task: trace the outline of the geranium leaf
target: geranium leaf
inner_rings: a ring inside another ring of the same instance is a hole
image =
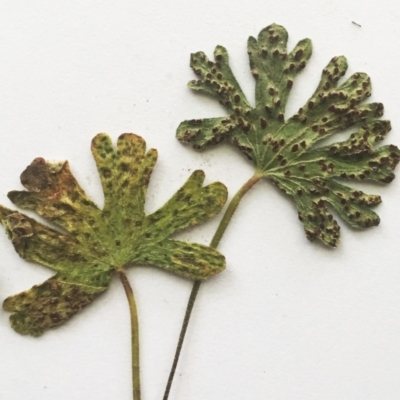
[[[181,189],[162,207],[150,215],[146,215],[144,210],[146,193],[151,173],[157,158],[157,152],[152,149],[146,153],[144,140],[137,135],[125,134],[120,136],[116,151],[107,135],[101,133],[93,139],[92,150],[102,182],[105,200],[103,209],[99,209],[95,203],[86,195],[73,176],[67,162],[55,164],[48,163],[42,158],[36,158],[21,175],[21,182],[28,191],[13,191],[9,193],[10,200],[20,208],[34,211],[51,223],[62,228],[63,232],[39,222],[19,212],[0,206],[0,219],[18,254],[24,259],[44,265],[56,271],[56,275],[42,284],[27,291],[8,298],[4,301],[4,309],[13,313],[10,318],[13,328],[20,333],[38,336],[48,329],[61,324],[92,301],[108,287],[113,271],[134,264],[154,265],[191,279],[204,280],[220,272],[225,266],[225,258],[216,250],[208,246],[169,239],[174,233],[203,222],[219,213],[226,201],[227,193],[225,186],[219,182],[203,187],[204,175],[203,171],[195,171]]]
[[[370,208],[381,201],[379,196],[365,194],[358,190],[354,190],[338,181],[344,179],[390,183],[394,177],[393,171],[400,160],[400,151],[396,146],[390,145],[374,148],[375,144],[383,139],[390,130],[390,122],[378,119],[383,115],[383,105],[379,103],[362,103],[371,93],[371,80],[365,73],[355,73],[344,82],[338,82],[347,71],[347,60],[342,56],[333,58],[324,69],[319,85],[307,103],[292,117],[285,121],[285,107],[296,77],[304,68],[311,55],[311,42],[308,38],[300,41],[291,52],[287,52],[288,34],[282,26],[274,24],[262,30],[257,39],[250,37],[248,41],[248,49],[251,71],[256,81],[256,104],[254,108],[248,102],[230,68],[227,50],[221,46],[217,46],[214,53],[215,61],[209,60],[204,53],[200,52],[191,55],[191,66],[200,79],[189,83],[190,88],[203,91],[216,98],[226,109],[229,115],[219,118],[189,120],[181,123],[177,131],[177,138],[184,143],[191,143],[194,148],[201,150],[224,140],[229,141],[254,163],[257,173],[270,180],[294,200],[306,233],[310,240],[318,239],[330,246],[337,246],[339,239],[339,227],[328,207],[332,207],[351,227],[362,228],[378,225],[380,217]],[[316,147],[319,141],[354,126],[358,127],[347,140],[324,147]]]

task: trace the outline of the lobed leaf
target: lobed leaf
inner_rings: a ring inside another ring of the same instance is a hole
[[[63,229],[61,231],[43,224],[21,213],[0,206],[0,219],[18,254],[24,259],[44,265],[56,271],[56,275],[42,284],[22,293],[9,297],[4,301],[3,308],[13,313],[10,318],[13,328],[20,333],[38,336],[47,330],[63,323],[107,289],[114,270],[137,264],[154,265],[188,278],[199,280],[207,279],[223,270],[225,266],[225,259],[218,251],[207,246],[170,239],[174,233],[206,221],[219,213],[226,201],[227,193],[225,186],[218,182],[203,187],[204,175],[203,171],[195,171],[188,180],[164,206],[150,215],[145,215],[145,199],[151,173],[157,158],[157,152],[153,149],[146,152],[144,139],[136,135],[126,134],[119,136],[116,151],[107,135],[101,133],[92,140],[92,150],[104,191],[104,206],[101,210],[85,193],[73,176],[67,162],[54,164],[48,163],[42,158],[36,158],[21,175],[21,181],[27,190],[9,192],[9,199],[20,208],[34,211],[51,223]]]
[[[327,245],[336,246],[339,240],[339,227],[330,211],[330,206],[353,228],[365,228],[379,224],[379,217],[370,208],[381,201],[379,196],[367,195],[343,184],[337,179],[364,180],[389,184],[394,178],[394,170],[400,159],[400,150],[392,145],[375,148],[376,143],[382,140],[391,129],[390,122],[378,119],[383,115],[383,105],[379,103],[363,103],[371,94],[371,79],[364,73],[355,73],[344,82],[340,82],[347,69],[347,60],[344,56],[334,57],[324,69],[316,90],[303,107],[289,119],[285,121],[285,107],[296,77],[305,67],[312,53],[312,45],[309,39],[301,40],[291,52],[287,51],[288,33],[282,26],[272,24],[260,32],[257,39],[250,37],[248,41],[248,50],[251,70],[256,82],[255,108],[250,106],[230,68],[227,51],[219,45],[215,52],[215,61],[210,61],[202,52],[192,55],[191,66],[201,80],[189,82],[189,87],[206,92],[220,101],[229,114],[220,118],[187,120],[181,123],[177,130],[177,138],[183,143],[192,144],[195,149],[201,150],[225,140],[229,141],[253,162],[259,174],[270,180],[294,200],[308,238],[312,240],[317,238]],[[317,147],[319,141],[354,126],[358,128],[345,141],[322,147]]]

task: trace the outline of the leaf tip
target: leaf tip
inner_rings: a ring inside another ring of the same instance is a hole
[[[8,216],[9,215],[13,213],[13,211],[1,205],[0,206],[0,223],[2,223],[2,220]]]
[[[202,184],[204,182],[205,178],[205,174],[203,170],[195,170],[192,174],[190,178],[191,178],[196,181],[200,184]]]

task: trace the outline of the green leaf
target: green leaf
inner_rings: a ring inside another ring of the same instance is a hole
[[[18,254],[24,259],[44,265],[56,271],[56,275],[42,284],[27,291],[8,298],[4,301],[3,308],[13,313],[10,318],[14,329],[23,334],[40,335],[45,331],[64,322],[92,301],[108,287],[113,271],[132,265],[154,265],[191,279],[204,280],[222,271],[225,266],[225,258],[216,250],[207,246],[174,240],[169,237],[180,230],[198,225],[219,213],[226,201],[227,193],[225,186],[219,182],[203,187],[204,175],[203,171],[195,171],[186,182],[163,207],[149,215],[145,214],[145,199],[150,176],[157,159],[157,152],[153,149],[145,152],[145,142],[141,137],[131,134],[120,135],[116,151],[113,147],[110,138],[102,133],[93,139],[92,150],[101,180],[105,198],[104,208],[100,209],[84,192],[71,173],[67,162],[55,164],[48,163],[42,158],[36,158],[21,175],[21,182],[28,191],[11,191],[8,196],[15,205],[26,210],[32,210],[63,231],[55,229],[18,212],[0,206],[0,219]]]
[[[379,216],[370,208],[381,201],[379,196],[365,194],[358,190],[354,190],[339,181],[343,179],[389,183],[395,178],[393,171],[400,160],[400,151],[396,146],[390,145],[375,148],[375,144],[383,139],[390,130],[390,122],[378,119],[383,115],[383,105],[379,103],[363,103],[371,94],[371,80],[365,73],[355,73],[341,84],[340,79],[345,73],[348,65],[344,56],[334,57],[324,69],[317,89],[305,105],[292,117],[285,121],[285,107],[296,77],[304,68],[311,55],[311,42],[308,38],[300,41],[291,52],[287,53],[288,34],[282,26],[274,24],[262,30],[257,39],[250,37],[248,41],[248,50],[251,70],[256,82],[256,104],[254,108],[248,102],[230,68],[227,50],[221,46],[217,46],[214,53],[215,61],[210,61],[202,51],[191,55],[191,66],[200,79],[189,83],[190,88],[203,91],[216,98],[226,109],[229,115],[219,118],[189,120],[181,123],[177,130],[177,138],[183,143],[191,143],[195,149],[201,150],[225,140],[230,142],[254,163],[258,174],[270,180],[294,200],[307,236],[310,240],[318,239],[330,246],[337,246],[339,238],[339,227],[328,207],[332,208],[353,228],[365,228],[379,224]],[[345,141],[317,148],[318,142],[353,126],[357,128]]]

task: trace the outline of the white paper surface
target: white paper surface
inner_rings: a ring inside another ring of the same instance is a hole
[[[289,48],[307,36],[313,40],[313,55],[305,71],[297,79],[286,110],[289,117],[310,97],[327,62],[335,55],[346,55],[349,62],[348,74],[362,70],[371,76],[373,87],[372,101],[382,101],[394,128],[385,142],[400,145],[399,7],[397,2],[264,0],[240,1],[110,1],[2,1],[0,5],[0,203],[10,207],[6,192],[20,188],[19,175],[32,159],[40,156],[50,160],[69,160],[75,176],[90,195],[101,205],[103,195],[90,151],[90,141],[97,132],[107,132],[116,140],[119,134],[132,131],[144,137],[150,147],[157,147],[160,155],[148,192],[147,211],[155,210],[175,192],[195,169],[205,169],[208,183],[219,179],[227,185],[231,197],[252,174],[252,165],[231,147],[225,145],[199,154],[175,140],[175,129],[183,119],[224,116],[222,107],[213,99],[190,92],[185,83],[195,76],[189,67],[189,53],[201,50],[210,56],[218,43],[228,48],[232,69],[249,99],[254,98],[254,82],[249,70],[246,46],[248,35],[256,36],[262,28],[276,21],[289,31]],[[378,209],[382,225],[361,233],[350,229],[340,220],[342,240],[338,249],[332,250],[306,240],[293,202],[266,181],[256,186],[243,200],[219,247],[228,260],[228,270],[204,284],[198,297],[170,400],[270,399],[275,400],[349,400],[398,399],[400,391],[400,207],[400,187],[398,179],[388,186],[356,185],[384,197]],[[6,400],[131,399],[129,314],[124,292],[116,278],[107,292],[68,323],[36,339],[17,335],[9,326],[7,313],[0,310],[0,398]],[[161,400],[192,283],[155,268],[138,267],[128,271],[139,306],[141,344],[143,400]],[[44,281],[52,271],[20,260],[5,235],[0,231],[0,300]],[[180,237],[208,244],[221,216],[200,227],[184,233]]]

